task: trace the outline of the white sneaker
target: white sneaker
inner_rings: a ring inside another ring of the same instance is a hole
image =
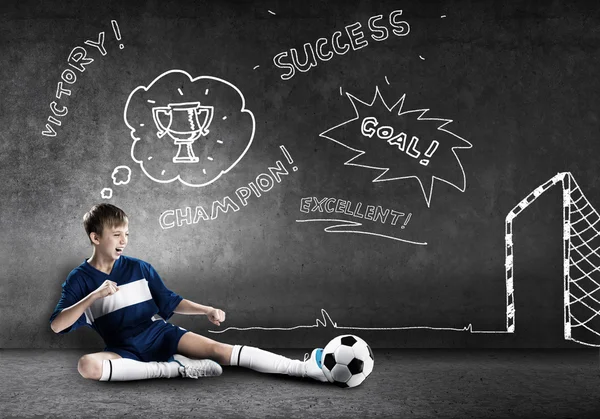
[[[214,361],[207,359],[191,359],[179,354],[175,354],[173,357],[174,361],[180,364],[179,371],[182,377],[192,378],[196,379],[202,377],[209,377],[220,376],[222,373],[222,367]]]
[[[328,381],[321,368],[321,361],[323,349],[321,348],[315,348],[310,355],[306,352],[304,359],[304,372],[303,377],[307,376],[321,382],[326,382]]]

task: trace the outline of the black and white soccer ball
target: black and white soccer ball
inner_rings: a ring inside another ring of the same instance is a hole
[[[373,353],[369,345],[362,339],[354,335],[341,335],[333,339],[325,346],[322,356],[322,369],[328,381],[344,388],[348,388],[357,386],[363,382],[372,372],[374,365],[374,358]]]

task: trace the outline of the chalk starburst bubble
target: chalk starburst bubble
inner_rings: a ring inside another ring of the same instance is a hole
[[[355,155],[343,164],[380,171],[372,182],[394,181],[413,178],[417,180],[428,207],[430,206],[435,180],[441,181],[463,192],[466,188],[466,176],[456,150],[472,148],[472,144],[449,130],[446,126],[453,121],[449,119],[426,117],[430,109],[405,110],[406,94],[389,107],[377,86],[371,102],[365,102],[346,92],[355,112],[354,117],[321,133],[321,137],[332,141],[352,151]]]

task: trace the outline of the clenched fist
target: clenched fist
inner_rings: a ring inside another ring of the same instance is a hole
[[[208,319],[214,324],[218,326],[219,326],[221,322],[225,321],[225,313],[223,310],[214,308],[208,312],[207,315]]]
[[[115,293],[119,290],[119,288],[115,282],[110,280],[106,280],[92,293],[98,298],[103,298],[107,296],[111,295]]]

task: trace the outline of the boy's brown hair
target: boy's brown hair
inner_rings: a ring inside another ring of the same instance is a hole
[[[115,227],[123,225],[128,222],[128,218],[125,212],[116,206],[109,204],[103,203],[94,205],[83,217],[83,222],[88,238],[92,232],[94,232],[101,236],[103,231],[104,227]]]

